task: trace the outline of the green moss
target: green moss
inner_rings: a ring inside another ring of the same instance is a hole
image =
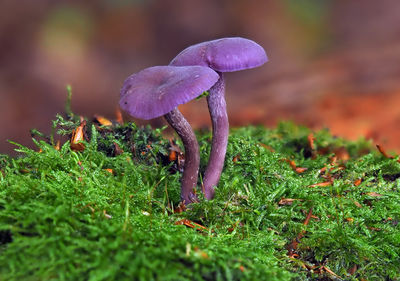
[[[330,271],[344,279],[395,280],[400,278],[400,193],[400,163],[376,153],[366,141],[351,142],[332,137],[327,130],[314,133],[316,149],[311,149],[308,139],[309,129],[284,122],[273,130],[257,127],[240,128],[231,131],[224,170],[214,200],[193,204],[183,213],[171,212],[179,203],[180,183],[179,160],[169,161],[171,143],[162,136],[162,129],[139,128],[134,124],[100,127],[88,121],[86,149],[81,152],[72,151],[67,141],[58,151],[54,146],[55,134],[36,141],[38,151],[17,145],[22,156],[15,158],[0,156],[0,280],[289,280],[336,279]],[[52,126],[61,134],[68,135],[80,124],[78,119],[65,120],[59,116]],[[210,133],[198,134],[201,153],[201,172],[204,172],[210,147]],[[185,219],[198,223],[207,229],[194,229],[178,223]],[[303,173],[296,173],[287,161],[292,159],[298,167],[308,168]],[[311,208],[313,216],[306,226],[303,222]],[[328,181],[332,184],[323,187],[314,184]],[[298,237],[298,246],[290,247],[291,242]],[[357,269],[352,276],[347,272],[355,265]],[[286,204],[282,199],[295,199]],[[362,179],[360,184],[355,184],[356,179]],[[288,250],[296,254],[289,257]],[[336,153],[338,160],[331,159]],[[350,157],[339,157],[344,153]]]

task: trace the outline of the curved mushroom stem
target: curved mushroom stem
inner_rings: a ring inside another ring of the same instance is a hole
[[[209,91],[207,101],[212,123],[212,144],[208,164],[204,176],[204,191],[206,199],[213,199],[215,191],[213,187],[218,184],[223,167],[227,146],[229,131],[229,125],[226,108],[226,104],[224,96],[225,92],[225,83],[223,73],[219,73],[220,78]]]
[[[191,127],[187,121],[178,109],[176,108],[163,116],[169,124],[173,127],[181,139],[183,143],[185,152],[185,160],[184,169],[181,181],[181,201],[185,204],[189,204],[197,201],[196,196],[193,191],[197,184],[199,166],[200,162],[199,149],[198,143],[195,135]]]

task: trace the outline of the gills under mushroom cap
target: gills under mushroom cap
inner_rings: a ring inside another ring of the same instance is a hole
[[[134,117],[146,120],[152,119],[166,114],[181,104],[183,104],[197,97],[210,88],[216,83],[219,78],[218,74],[213,70],[207,67],[201,66],[155,66],[143,70],[127,78],[124,83],[120,93],[120,107]]]
[[[185,49],[180,53],[171,61],[170,65],[178,66],[191,65],[198,65],[207,66],[219,72],[230,72],[253,68],[260,66],[269,60],[263,48],[258,44],[251,40],[239,37],[231,37],[229,38],[224,38],[201,43],[189,47]]]

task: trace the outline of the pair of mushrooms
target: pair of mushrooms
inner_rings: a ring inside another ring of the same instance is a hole
[[[185,151],[185,159],[184,170],[181,181],[181,200],[185,205],[197,201],[194,191],[197,185],[199,167],[200,161],[199,146],[192,128],[180,112],[176,106],[186,103],[199,96],[205,91],[209,91],[207,101],[212,123],[212,143],[209,161],[204,175],[203,190],[206,199],[212,199],[223,168],[229,132],[229,126],[224,95],[225,89],[224,72],[232,72],[257,67],[267,62],[268,58],[263,48],[253,41],[238,37],[224,38],[197,44],[186,48],[173,59],[168,66],[156,66],[145,69],[127,78],[122,86],[120,104],[121,108],[135,118],[147,120],[162,116],[177,133],[182,140]]]

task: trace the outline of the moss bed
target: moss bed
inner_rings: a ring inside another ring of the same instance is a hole
[[[0,280],[364,280],[400,280],[400,165],[398,156],[392,157],[380,152],[367,141],[351,142],[331,136],[327,130],[314,132],[290,123],[281,123],[275,130],[258,127],[245,127],[231,130],[224,170],[214,200],[191,204],[185,211],[179,208],[181,171],[184,159],[180,140],[169,140],[162,136],[162,129],[141,128],[132,123],[103,126],[89,120],[84,128],[85,138],[80,148],[72,147],[68,139],[58,148],[56,142],[62,134],[67,139],[82,123],[76,116],[70,115],[67,119],[60,116],[53,123],[54,134],[47,136],[34,131],[35,150],[16,144],[19,157],[0,156]],[[201,154],[201,173],[204,172],[210,148],[211,133],[197,132]]]

